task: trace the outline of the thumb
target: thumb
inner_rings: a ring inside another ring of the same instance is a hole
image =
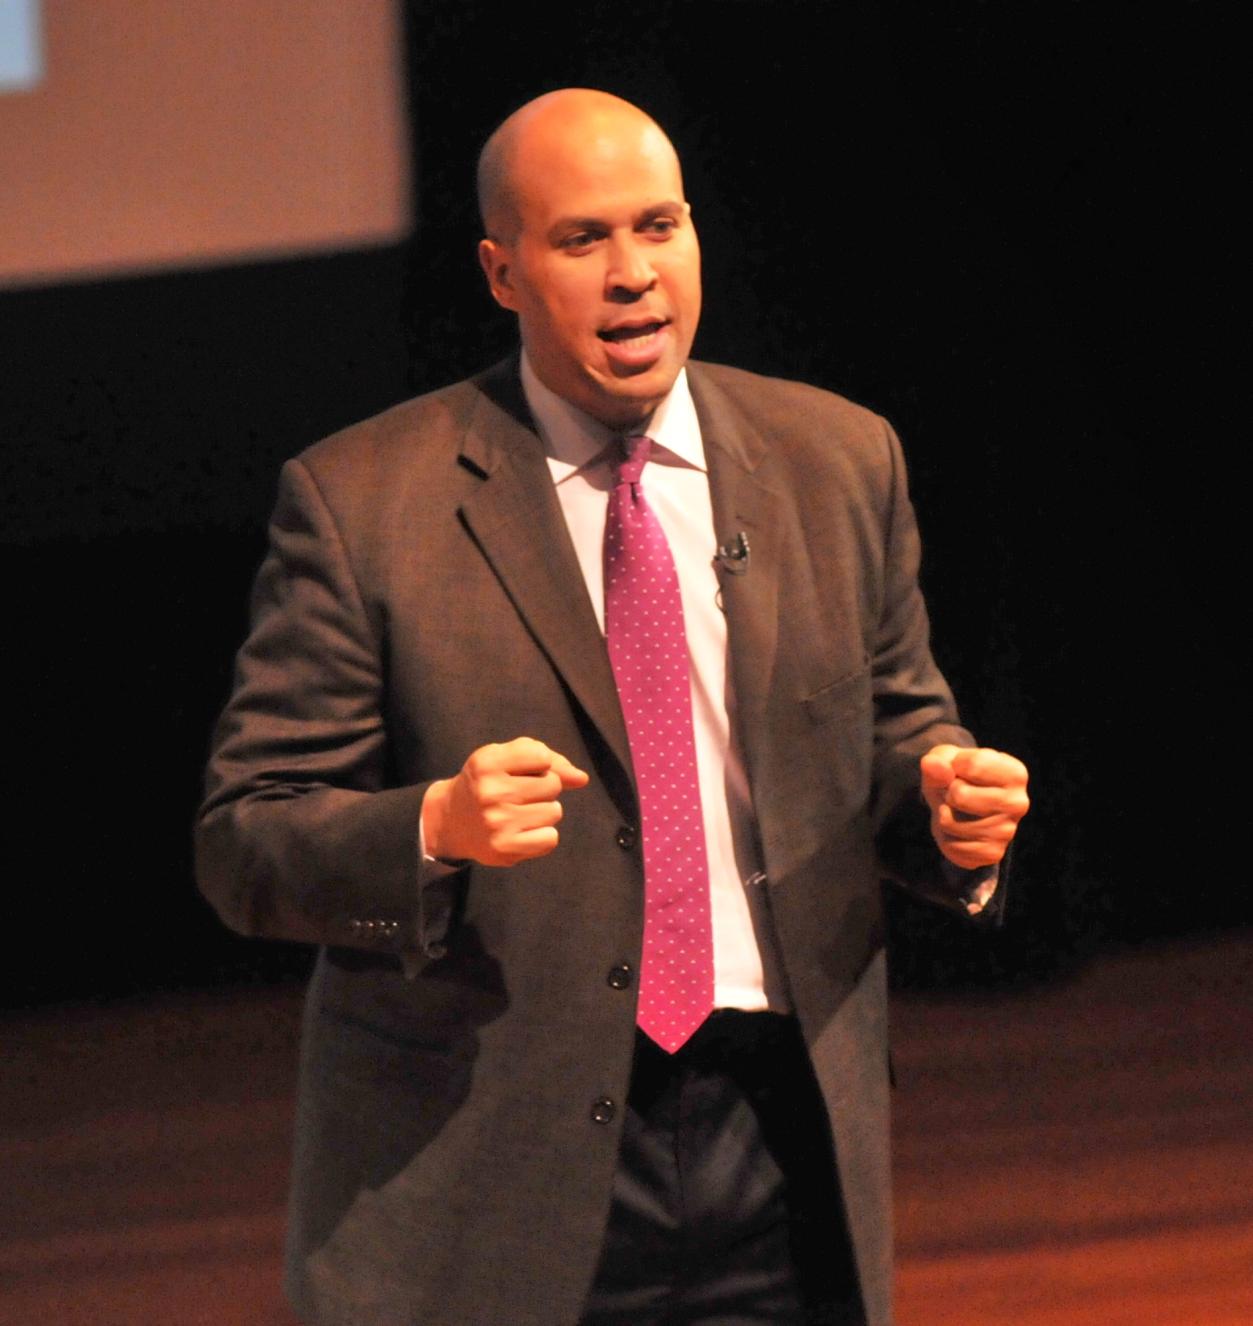
[[[932,748],[921,757],[920,762],[923,794],[929,801],[933,795],[938,799],[956,776],[953,765],[960,748],[951,744],[941,744]]]
[[[564,788],[579,788],[587,785],[590,780],[590,775],[576,766],[566,757],[554,751],[551,759],[550,770],[558,775]]]

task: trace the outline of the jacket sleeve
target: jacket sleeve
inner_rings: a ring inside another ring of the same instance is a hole
[[[952,694],[931,653],[928,617],[918,581],[921,547],[899,440],[886,421],[884,426],[891,463],[891,497],[887,516],[882,607],[872,660],[875,754],[873,818],[879,855],[889,878],[912,893],[968,917],[967,904],[988,877],[988,870],[963,871],[947,863],[931,836],[929,812],[921,796],[919,760],[935,744],[975,745],[974,737],[960,724]],[[999,922],[1004,904],[1006,871],[1002,868],[997,887],[978,917],[983,922]]]
[[[393,952],[413,960],[438,955],[450,917],[453,880],[421,870],[419,812],[428,784],[388,787],[381,621],[368,610],[332,516],[310,470],[297,459],[284,466],[270,532],[270,546],[253,588],[251,632],[237,658],[234,691],[217,726],[195,836],[197,878],[201,889],[227,924],[245,934]]]

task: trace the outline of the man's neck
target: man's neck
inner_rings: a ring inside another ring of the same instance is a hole
[[[617,438],[627,434],[647,433],[656,442],[700,469],[705,468],[699,428],[687,381],[686,369],[681,370],[671,390],[646,420],[627,429],[613,429],[554,392],[540,381],[523,350],[521,357],[521,377],[524,394],[549,457],[576,468],[588,463]]]

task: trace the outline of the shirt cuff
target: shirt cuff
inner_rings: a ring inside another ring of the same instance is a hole
[[[966,870],[944,859],[942,867],[946,882],[952,886],[967,913],[974,917],[983,912],[995,894],[999,881],[999,867],[989,866],[973,870]]]
[[[452,863],[433,857],[426,850],[424,830],[419,816],[418,836],[419,850],[419,887],[453,873],[464,867],[464,862]]]

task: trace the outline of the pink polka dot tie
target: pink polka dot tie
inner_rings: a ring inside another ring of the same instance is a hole
[[[605,622],[609,654],[627,730],[640,807],[645,879],[644,937],[637,1022],[660,1047],[672,1053],[685,1043],[713,1008],[713,955],[708,866],[694,743],[688,657],[677,571],[661,526],[642,493],[641,474],[653,446],[649,437],[625,438],[625,453],[608,506],[604,548]]]

